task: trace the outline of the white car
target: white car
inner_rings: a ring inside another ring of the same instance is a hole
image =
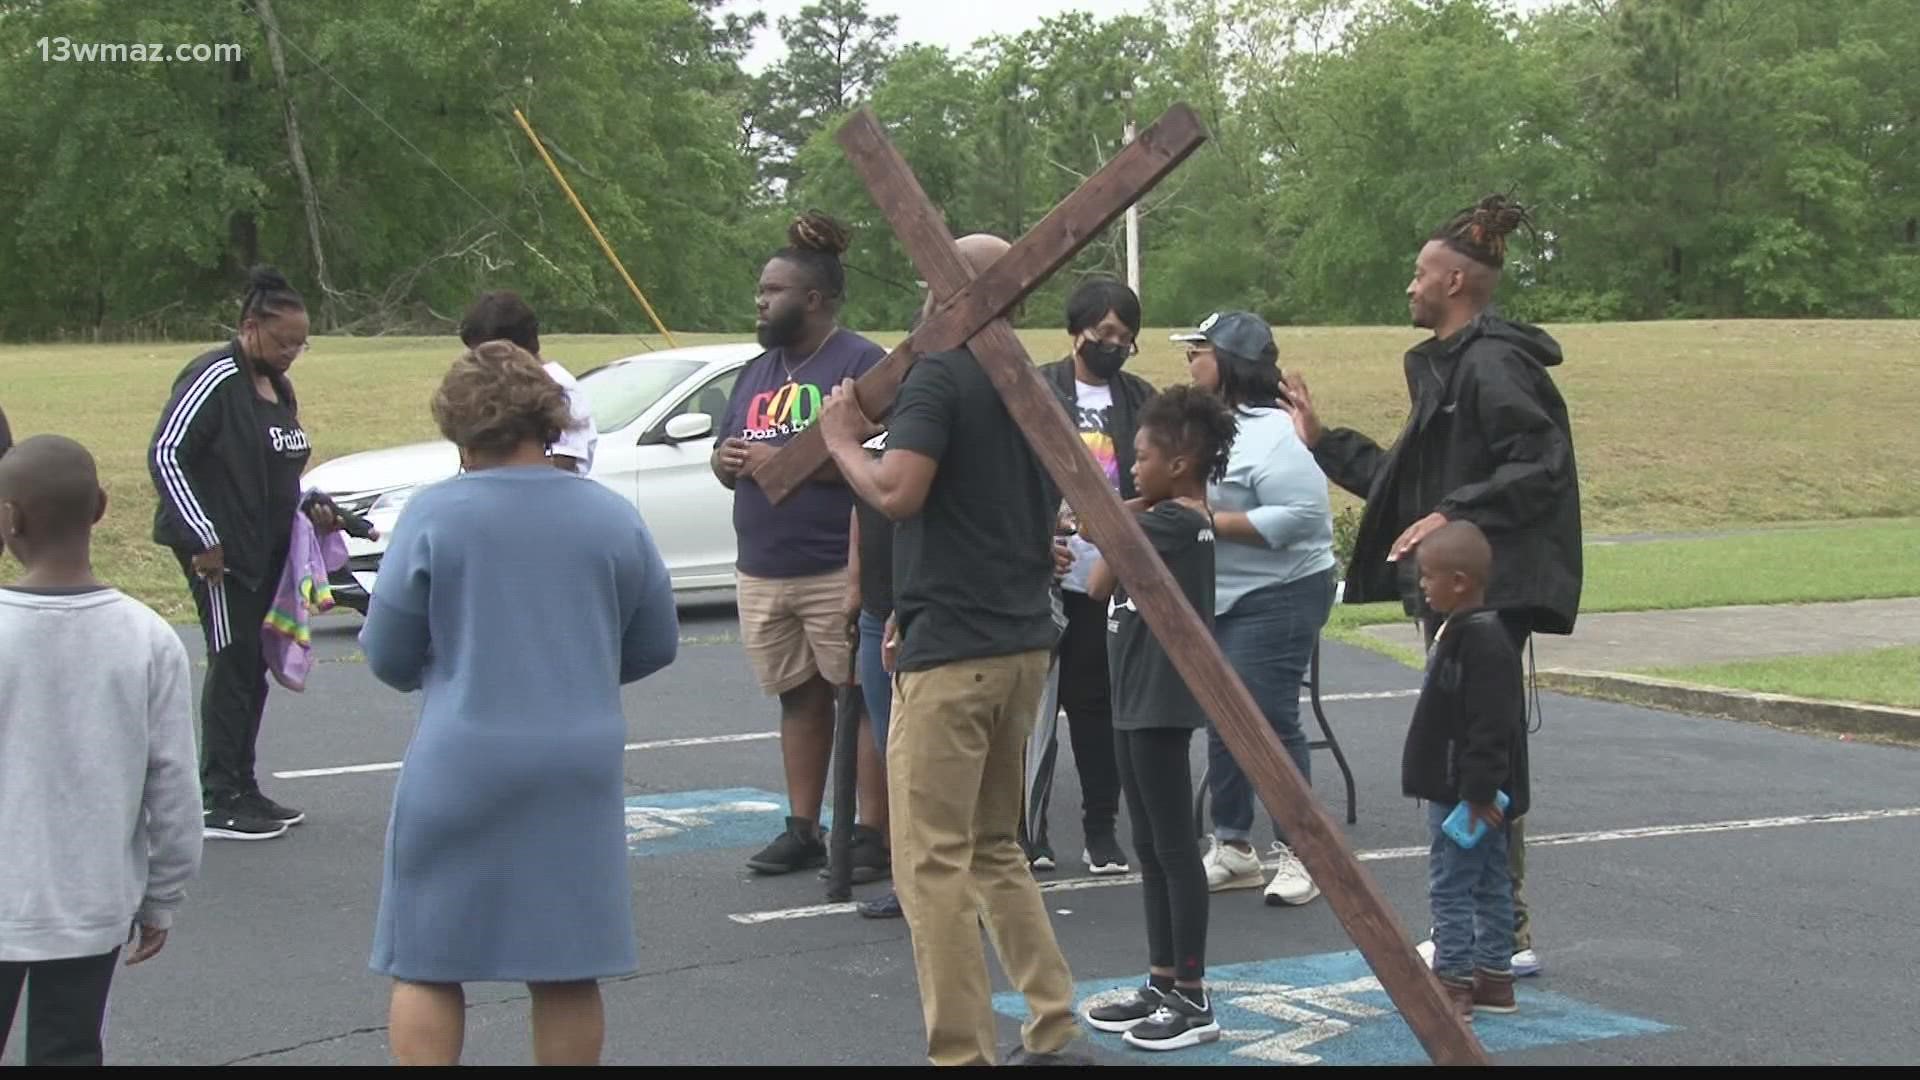
[[[735,583],[736,540],[732,524],[732,493],[713,476],[709,465],[715,435],[739,372],[764,350],[751,342],[654,351],[614,360],[578,377],[600,436],[590,477],[633,502],[650,530],[669,571],[676,599],[683,602],[730,599]],[[305,474],[304,487],[329,494],[341,507],[366,517],[383,538],[375,541],[348,538],[349,567],[332,578],[336,601],[364,614],[386,540],[406,501],[420,488],[458,474],[458,451],[449,441],[432,441],[357,453],[326,461]]]

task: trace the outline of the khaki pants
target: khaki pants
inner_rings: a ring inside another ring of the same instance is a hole
[[[992,1065],[996,1057],[996,1026],[979,926],[984,922],[1003,970],[1026,998],[1031,1016],[1023,1029],[1023,1046],[1035,1053],[1059,1052],[1077,1036],[1071,973],[1055,939],[1042,898],[1018,841],[1024,782],[1024,748],[1043,690],[1049,654],[1043,651],[963,662],[897,676],[887,750],[894,882],[910,931],[927,1032],[929,1061],[936,1065]]]

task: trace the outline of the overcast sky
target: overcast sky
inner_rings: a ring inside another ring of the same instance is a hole
[[[1036,26],[1043,18],[1074,10],[1086,11],[1101,20],[1128,13],[1143,13],[1150,9],[1150,0],[866,0],[867,11],[874,16],[898,16],[898,39],[904,43],[928,43],[962,51],[979,38],[996,33],[1016,34]],[[743,62],[747,70],[756,72],[778,59],[783,51],[778,32],[778,17],[796,15],[810,0],[731,0],[723,10],[744,13],[760,10],[767,14],[767,27],[756,36],[755,46]]]
[[[922,43],[944,46],[955,52],[966,50],[975,40],[996,33],[1016,34],[1038,25],[1042,19],[1073,10],[1085,11],[1102,20],[1123,14],[1145,14],[1151,9],[1151,0],[866,0],[867,11],[874,16],[893,15],[898,17],[898,40],[903,43]],[[794,16],[811,0],[730,0],[723,10],[744,13],[760,10],[767,14],[767,27],[756,36],[755,45],[743,62],[748,71],[756,73],[779,58],[783,51],[778,31],[778,18]],[[1508,0],[1512,7],[1523,12],[1550,6],[1553,0]]]

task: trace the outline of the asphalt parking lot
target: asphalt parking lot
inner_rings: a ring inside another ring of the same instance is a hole
[[[1532,746],[1536,806],[1529,825],[1529,883],[1544,974],[1522,982],[1520,1014],[1480,1019],[1475,1029],[1498,1061],[1511,1064],[1892,1064],[1920,1059],[1909,973],[1919,966],[1920,790],[1915,752],[1549,695]],[[682,654],[669,670],[627,691],[629,826],[642,974],[606,985],[608,1064],[909,1065],[924,1062],[920,1009],[904,922],[864,920],[825,900],[824,883],[810,872],[768,879],[747,871],[743,859],[777,833],[786,811],[773,705],[752,684],[725,608],[684,612]],[[109,1062],[148,1064],[386,1064],[386,983],[367,969],[388,805],[418,703],[377,685],[356,655],[354,615],[321,619],[321,664],[304,695],[273,690],[260,749],[267,792],[308,812],[308,822],[271,843],[208,842],[204,869],[160,958],[119,974],[108,1024]],[[1208,1048],[1151,1056],[1089,1031],[1089,1046],[1110,1064],[1395,1064],[1425,1060],[1322,899],[1302,908],[1265,908],[1257,890],[1214,897],[1208,962],[1227,1037]],[[1358,820],[1348,835],[1414,940],[1424,933],[1425,831],[1414,804],[1398,794],[1398,759],[1416,673],[1380,656],[1328,644],[1324,655],[1326,710],[1358,776]],[[1041,879],[1083,998],[1139,980],[1145,961],[1138,887],[1127,879],[1091,878],[1079,862],[1078,789],[1065,737],[1050,829],[1063,865]],[[470,986],[467,1064],[530,1062],[523,987]],[[1344,794],[1329,756],[1315,755],[1315,788],[1338,820]],[[1019,1001],[1002,997],[1002,1048],[1017,1045]],[[18,1025],[6,1058],[19,1061]]]

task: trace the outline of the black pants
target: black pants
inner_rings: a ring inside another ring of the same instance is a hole
[[[1072,748],[1081,786],[1084,834],[1089,837],[1114,834],[1119,807],[1121,785],[1117,773],[1107,657],[1107,604],[1067,590],[1062,595],[1067,624],[1061,639],[1059,661],[1059,700],[1067,715]],[[1045,836],[1044,821],[1038,833]]]
[[[260,589],[249,589],[229,574],[211,583],[192,573],[190,560],[183,555],[178,558],[188,577],[207,647],[208,669],[201,696],[201,780],[208,807],[258,789],[255,773],[257,741],[268,693],[268,674],[260,635],[285,558],[284,552],[272,562],[272,572]]]
[[[119,949],[103,955],[61,960],[22,962],[0,962],[0,1053],[4,1052],[23,987],[28,1000],[24,1063],[29,1066],[98,1066],[103,1064],[101,1033]]]
[[[1116,732],[1116,761],[1132,824],[1132,835],[1142,877],[1151,966],[1173,970],[1177,980],[1198,980],[1203,977],[1209,909],[1208,887],[1194,818],[1189,752],[1192,729],[1156,728]]]

